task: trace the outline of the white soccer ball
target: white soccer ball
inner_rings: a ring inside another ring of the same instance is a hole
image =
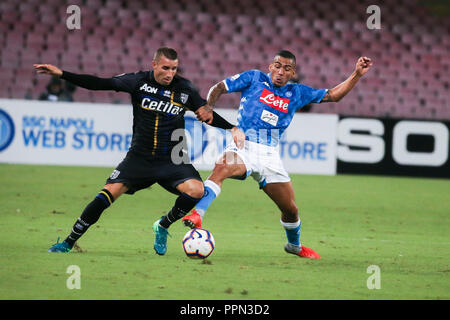
[[[196,228],[187,232],[184,237],[182,242],[183,248],[187,256],[191,258],[207,258],[213,251],[215,247],[215,241],[213,236],[208,230],[200,228]]]

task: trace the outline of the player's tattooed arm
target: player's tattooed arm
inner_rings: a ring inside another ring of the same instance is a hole
[[[195,111],[198,120],[210,124],[212,124],[214,112],[213,111],[214,106],[217,101],[222,94],[227,92],[225,85],[222,83],[224,82],[220,82],[218,83],[212,87],[210,89],[207,96],[207,104],[204,106]]]
[[[227,91],[225,85],[223,82],[220,82],[211,87],[208,93],[207,98],[208,105],[212,108],[213,108],[221,95],[228,92]]]

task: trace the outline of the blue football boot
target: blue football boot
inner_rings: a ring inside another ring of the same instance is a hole
[[[48,248],[48,252],[56,252],[69,253],[72,248],[67,242],[63,241],[64,242],[59,242],[60,238],[58,236],[57,243],[53,245],[49,250]]]
[[[168,230],[160,226],[159,223],[161,219],[158,219],[153,225],[153,231],[155,234],[154,248],[155,252],[159,255],[163,255],[166,253],[167,249],[167,242]]]

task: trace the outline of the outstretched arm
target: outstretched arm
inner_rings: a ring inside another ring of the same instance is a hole
[[[321,102],[337,102],[341,100],[347,93],[351,91],[362,76],[369,70],[372,65],[372,59],[365,57],[360,57],[358,60],[354,71],[349,78],[335,87],[331,89],[329,89],[327,93],[324,97]]]
[[[49,64],[34,64],[34,68],[36,69],[38,74],[47,74],[59,77],[72,83],[83,88],[93,90],[117,90],[116,86],[114,85],[114,81],[110,78],[101,78],[91,75],[77,74],[64,71],[53,65]]]
[[[35,64],[33,65],[36,70],[38,74],[48,74],[54,76],[61,77],[63,73],[62,70],[55,66],[50,64]]]

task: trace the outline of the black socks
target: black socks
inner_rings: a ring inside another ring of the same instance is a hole
[[[92,202],[87,205],[82,214],[77,220],[74,225],[70,234],[65,240],[72,248],[75,243],[88,229],[91,225],[97,222],[101,215],[103,211],[107,208],[113,203],[114,199],[108,190],[102,189]]]
[[[98,221],[103,211],[109,207],[114,201],[114,199],[109,191],[103,188],[100,193],[96,195],[95,199],[87,205],[80,217],[76,221],[69,236],[65,240],[72,248],[75,243],[88,229],[92,225]],[[162,227],[167,229],[171,224],[185,216],[188,212],[194,208],[197,203],[202,199],[200,198],[194,198],[184,193],[182,193],[176,200],[174,206],[167,215],[162,217],[160,224]]]
[[[173,208],[169,212],[166,216],[163,216],[159,224],[164,228],[168,229],[170,225],[176,221],[184,217],[188,212],[194,208],[197,203],[202,199],[200,198],[194,198],[190,196],[183,192],[176,200]]]

